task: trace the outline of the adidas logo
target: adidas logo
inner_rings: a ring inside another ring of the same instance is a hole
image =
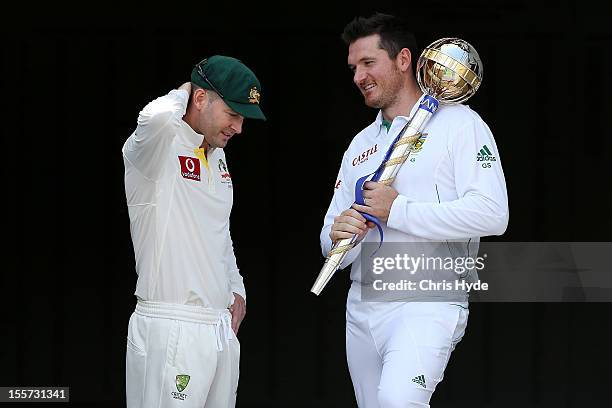
[[[488,145],[483,145],[483,146],[477,154],[477,161],[496,161],[496,157],[494,156],[487,146]]]
[[[424,388],[426,388],[425,378],[424,375],[419,375],[412,379],[412,382],[414,382],[423,387]]]

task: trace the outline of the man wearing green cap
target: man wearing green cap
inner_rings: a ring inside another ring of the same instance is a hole
[[[244,118],[266,119],[259,106],[261,87],[254,73],[236,58],[214,56],[200,62],[193,68],[190,81],[151,102],[140,112],[135,130],[124,144],[125,186],[138,278],[136,287],[137,305],[129,321],[126,360],[126,394],[128,408],[151,407],[234,407],[238,381],[239,347],[236,335],[246,310],[244,285],[237,266],[229,230],[229,219],[233,198],[233,186],[223,149],[233,136],[241,132]]]

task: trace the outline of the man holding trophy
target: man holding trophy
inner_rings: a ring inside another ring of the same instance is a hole
[[[450,250],[450,242],[467,247],[486,235],[500,235],[505,231],[508,220],[507,192],[498,151],[491,131],[481,118],[467,106],[457,104],[473,94],[482,81],[482,67],[476,51],[462,40],[448,39],[432,44],[425,54],[421,77],[415,78],[414,70],[417,60],[416,42],[405,22],[391,15],[376,14],[368,18],[358,17],[346,26],[342,38],[349,47],[348,64],[354,74],[353,79],[368,106],[379,110],[375,121],[355,136],[343,157],[333,198],[325,217],[320,239],[323,252],[332,271],[350,265],[352,282],[347,301],[346,345],[348,365],[358,404],[362,408],[427,407],[437,384],[441,381],[451,353],[464,334],[468,316],[467,296],[459,301],[370,302],[362,297],[363,280],[361,250],[364,242],[379,242],[380,237],[372,228],[379,226],[386,242],[442,243]],[[331,275],[321,278],[322,272],[312,290],[318,295]],[[365,176],[375,174],[374,178],[364,182]]]

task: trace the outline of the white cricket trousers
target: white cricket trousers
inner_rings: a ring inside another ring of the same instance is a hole
[[[235,404],[239,373],[239,360],[240,348],[239,343],[231,328],[231,315],[228,310],[217,310],[200,307],[139,300],[129,322],[126,357],[126,395],[128,408],[233,408]]]
[[[466,302],[460,303],[436,302],[362,302],[360,298],[359,283],[354,282],[349,293],[347,304],[346,344],[348,365],[359,408],[426,408],[437,385],[442,379],[444,371],[453,350],[464,334],[469,313]]]

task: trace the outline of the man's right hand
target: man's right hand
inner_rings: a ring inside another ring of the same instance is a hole
[[[331,228],[329,236],[334,244],[339,240],[344,239],[350,239],[353,235],[357,234],[357,241],[362,240],[370,229],[375,227],[375,224],[367,220],[358,212],[354,209],[351,208],[344,211],[338,216],[334,217],[334,223]]]

